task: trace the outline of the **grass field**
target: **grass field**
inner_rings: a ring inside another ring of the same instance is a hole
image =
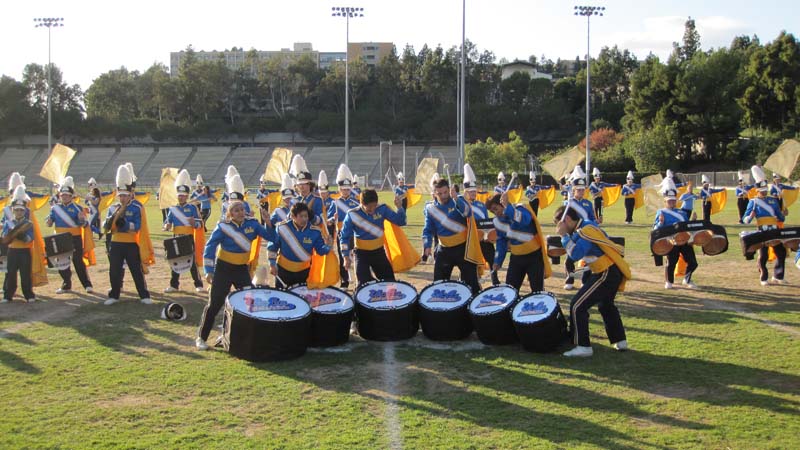
[[[556,354],[531,354],[516,346],[486,347],[473,338],[454,343],[434,343],[421,336],[401,343],[374,343],[354,338],[346,346],[329,351],[312,351],[298,360],[257,365],[236,359],[219,350],[198,353],[192,345],[205,297],[189,292],[190,278],[182,278],[186,293],[161,295],[168,282],[167,266],[162,258],[147,279],[156,305],[138,304],[129,274],[122,303],[103,307],[103,295],[54,295],[61,278],[51,272],[49,285],[36,291],[40,302],[0,304],[0,448],[380,448],[455,449],[582,448],[647,449],[680,448],[800,448],[800,272],[787,264],[788,286],[760,287],[755,262],[742,258],[737,236],[745,227],[735,224],[735,204],[713,219],[727,226],[732,245],[726,254],[712,258],[699,255],[698,290],[663,290],[663,269],[654,267],[649,251],[650,218],[637,210],[634,225],[624,226],[622,204],[607,209],[605,229],[612,235],[625,236],[635,278],[617,300],[633,351],[619,354],[610,348],[598,315],[593,311],[591,329],[595,356],[575,361]],[[190,316],[187,322],[168,322],[158,318],[162,305],[171,299],[187,306]],[[99,265],[90,270],[97,292],[104,294],[109,286],[103,246],[98,247]],[[563,266],[555,266],[556,275],[545,283],[565,308],[571,295],[563,290]],[[422,265],[401,277],[421,289],[431,281],[432,266]],[[419,205],[410,212],[409,235],[418,246],[422,211]],[[160,211],[154,205],[148,208],[151,230],[159,230]],[[546,233],[551,233],[552,206],[541,214]],[[152,236],[158,251],[165,234],[159,231]]]

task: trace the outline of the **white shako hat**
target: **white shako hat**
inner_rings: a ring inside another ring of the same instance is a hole
[[[674,179],[674,174],[672,170],[668,169],[666,171],[666,178]]]
[[[224,179],[224,180],[227,185],[228,180],[234,176],[236,175],[240,175],[238,171],[234,165],[229,165],[225,174]]]
[[[629,170],[627,174],[626,179],[633,180],[634,178],[634,174],[632,170]]]
[[[26,192],[26,188],[24,184],[20,184],[15,187],[12,194],[11,203],[12,209],[26,208],[28,203],[29,199]]]
[[[469,164],[465,164],[463,168],[464,172],[464,179],[463,184],[465,191],[477,191],[477,180],[473,170]]]
[[[318,176],[318,180],[317,184],[319,189],[322,190],[327,191],[329,186],[329,183],[327,175],[325,171],[321,170]]]
[[[14,172],[9,176],[8,188],[9,194],[13,194],[17,186],[24,184],[24,179],[18,172]]]
[[[174,184],[177,194],[190,194],[191,190],[190,183],[191,185],[191,179],[188,170],[182,169],[178,174],[175,180]]]
[[[344,164],[340,164],[337,171],[336,182],[339,187],[348,189],[352,187],[352,181],[353,177],[351,172],[348,166]]]
[[[134,187],[134,180],[129,168],[126,164],[123,164],[118,167],[115,179],[115,183],[117,190],[121,192],[124,191],[129,192],[133,191]]]
[[[396,178],[398,181],[401,180],[405,181],[405,178],[403,173],[402,172],[398,172],[396,176]]]
[[[768,191],[768,183],[766,179],[766,176],[762,168],[756,165],[751,167],[751,172],[753,176],[754,180],[754,186],[760,191]]]
[[[170,302],[164,306],[161,312],[161,318],[171,321],[184,321],[187,317],[187,313],[184,307],[179,304],[174,302]]]
[[[293,159],[292,159],[289,172],[295,179],[295,184],[304,184],[312,182],[312,176],[307,167],[306,163],[304,159],[301,155],[294,155]]]
[[[66,176],[60,184],[59,193],[68,193],[72,195],[75,193],[74,186],[74,180],[72,176]]]
[[[586,175],[580,165],[576,165],[574,169],[569,178],[574,189],[586,189]]]
[[[259,179],[259,183],[262,184],[266,184],[268,180],[267,180],[265,175],[263,174],[262,174]]]
[[[97,186],[97,183],[94,177],[91,177],[88,181],[87,183],[90,188],[93,188]]]
[[[530,171],[529,173],[529,177],[530,183],[531,185],[535,184],[535,179],[537,175],[536,171]]]
[[[780,180],[781,178],[782,177],[778,174],[773,172],[772,177],[773,179],[777,179]]]
[[[239,174],[235,174],[226,181],[226,185],[228,194],[228,198],[232,201],[244,201],[244,185],[242,180]]]
[[[740,170],[737,172],[738,176],[738,182],[742,182],[744,181],[745,173],[747,172]]]
[[[203,186],[204,182],[202,175],[198,173],[196,176],[195,181],[195,186]]]
[[[498,173],[497,178],[498,181],[505,181],[506,179],[505,175],[502,171]]]
[[[284,173],[283,176],[281,186],[281,195],[285,198],[295,198],[295,193],[293,187],[293,182],[292,177],[288,173]]]
[[[132,181],[131,185],[134,189],[136,187],[136,183],[138,179],[135,174],[134,168],[131,162],[126,162],[125,165],[129,172],[131,176]]]
[[[701,183],[704,184],[709,184],[710,182],[710,178],[705,174],[703,174],[701,178]]]
[[[593,170],[593,177],[598,178],[596,177],[601,177],[601,173],[599,169],[600,168],[594,167]]]
[[[432,175],[431,181],[430,179],[430,184],[432,188],[435,188],[436,183],[441,179],[440,173],[436,172]]]
[[[677,197],[677,189],[674,182],[672,178],[665,178],[662,184],[662,188],[661,192],[665,199],[666,200],[675,200]]]

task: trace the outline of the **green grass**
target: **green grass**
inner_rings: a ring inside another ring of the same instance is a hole
[[[590,324],[595,355],[587,360],[569,360],[557,354],[530,354],[517,346],[483,347],[475,343],[434,346],[422,338],[395,344],[353,342],[342,352],[313,351],[294,361],[256,365],[230,357],[222,351],[196,352],[191,345],[205,298],[194,293],[168,297],[159,294],[168,280],[163,260],[147,279],[157,303],[175,299],[187,306],[191,318],[182,324],[159,320],[160,305],[148,306],[129,301],[105,308],[101,296],[55,297],[58,275],[52,272],[49,286],[36,290],[41,302],[0,305],[0,406],[0,448],[388,448],[393,444],[386,423],[397,419],[403,447],[425,449],[482,448],[797,448],[800,431],[800,309],[798,271],[789,265],[786,277],[794,286],[759,287],[756,264],[741,257],[737,234],[748,226],[730,225],[731,246],[727,254],[716,257],[699,256],[700,267],[694,279],[703,290],[663,290],[663,269],[654,267],[648,250],[651,219],[637,210],[633,227],[622,224],[622,204],[607,209],[605,228],[613,235],[624,235],[635,278],[618,302],[633,351],[621,354],[611,350],[596,312]],[[563,266],[554,266],[556,274],[545,283],[565,308],[571,295],[561,290]],[[109,286],[101,244],[92,276],[101,293]],[[422,265],[401,277],[421,288],[431,281],[431,266]],[[422,211],[419,205],[410,211],[408,234],[418,247]],[[736,205],[730,205],[715,222],[733,225]],[[398,375],[397,392],[387,392],[387,369]],[[159,230],[160,213],[152,206],[148,211],[151,229]],[[546,234],[551,232],[552,207],[541,213]],[[384,352],[387,345],[394,347],[395,363],[387,368]],[[158,250],[165,233],[154,231],[154,244]],[[386,412],[390,400],[397,403],[397,417]],[[129,280],[123,299],[133,299]]]

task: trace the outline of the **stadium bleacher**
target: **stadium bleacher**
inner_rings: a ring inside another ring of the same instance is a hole
[[[161,172],[163,168],[182,168],[188,157],[191,152],[191,147],[160,147],[149,164],[142,173],[137,174],[142,183],[151,185],[159,183]]]
[[[232,152],[231,156],[226,165],[226,170],[228,165],[234,165],[238,170],[243,181],[246,186],[257,185],[260,177],[263,173],[262,162],[268,161],[272,153],[272,149],[263,147],[239,147]]]
[[[104,184],[113,182],[112,178],[103,179],[99,175],[109,162],[110,158],[115,154],[115,148],[97,148],[91,147],[78,150],[70,165],[69,173],[75,181],[76,186],[80,186],[88,181],[88,179],[94,177],[98,183]]]
[[[212,184],[222,184],[225,168],[222,167],[231,147],[198,147],[191,158],[183,167],[188,170],[193,180],[198,173],[202,175],[205,181]],[[218,179],[214,177],[221,168],[221,174]]]
[[[325,170],[331,187],[335,185],[336,174],[339,164],[344,161],[344,147],[319,147],[315,146],[306,161],[308,168],[314,176],[318,176],[320,170]]]
[[[0,176],[2,180],[6,181],[12,172],[21,171],[30,164],[36,154],[37,150],[16,148],[7,148],[2,157],[2,164],[0,164]],[[7,183],[2,187],[7,188]],[[31,174],[23,174],[27,176]]]

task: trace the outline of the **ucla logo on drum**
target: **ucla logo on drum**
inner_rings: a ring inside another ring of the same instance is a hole
[[[279,311],[292,310],[296,308],[296,305],[280,299],[276,297],[271,297],[268,299],[264,299],[259,297],[255,297],[251,295],[246,295],[244,301],[247,308],[248,312],[252,313],[270,311]]]
[[[486,307],[497,306],[506,304],[508,301],[504,294],[505,293],[501,293],[496,295],[486,295],[485,297],[481,298],[479,304],[475,307],[478,309]]]
[[[341,302],[341,299],[323,292],[318,294],[307,293],[301,296],[314,308],[318,308],[318,307]]]
[[[527,302],[526,301],[518,315],[520,317],[525,316],[536,315],[540,315],[544,314],[548,311],[547,307],[543,301],[536,302],[538,303]]]
[[[461,296],[456,290],[452,290],[448,292],[443,289],[434,289],[432,296],[426,301],[429,303],[449,303],[458,302],[462,300]]]
[[[400,291],[394,288],[387,288],[386,291],[374,289],[370,289],[368,297],[368,303],[372,303],[379,302],[401,300],[406,298],[406,295]]]

